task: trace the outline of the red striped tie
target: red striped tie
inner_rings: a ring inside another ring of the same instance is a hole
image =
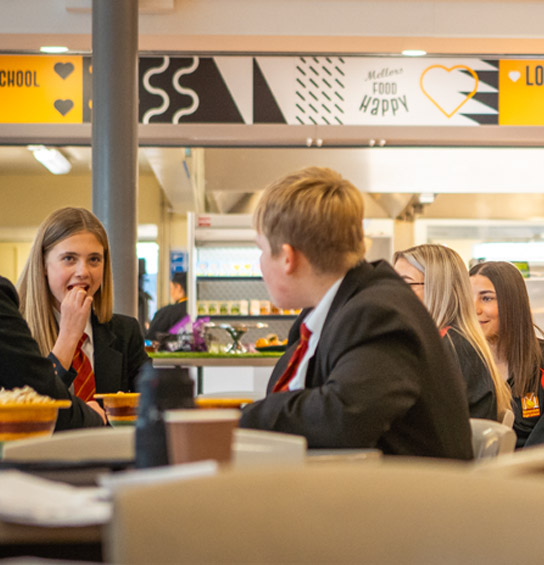
[[[90,362],[87,356],[82,349],[83,344],[87,338],[87,334],[83,333],[75,352],[72,364],[72,366],[77,373],[77,375],[74,381],[74,391],[76,396],[86,402],[93,399],[96,390],[94,373]]]
[[[284,372],[278,380],[273,388],[273,392],[286,391],[290,382],[294,377],[297,371],[297,369],[307,350],[309,339],[312,333],[304,323],[302,322],[300,332],[301,335],[299,343],[292,356]]]

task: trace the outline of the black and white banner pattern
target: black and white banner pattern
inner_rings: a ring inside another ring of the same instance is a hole
[[[320,125],[467,125],[498,123],[498,62],[479,59],[426,59],[345,57],[297,57],[259,56],[175,57],[140,57],[140,99],[139,118],[141,123],[190,123]]]

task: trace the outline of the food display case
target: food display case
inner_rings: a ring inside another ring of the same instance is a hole
[[[280,339],[286,338],[289,330],[296,317],[296,313],[279,311],[271,302],[260,272],[259,261],[260,252],[255,242],[255,233],[250,215],[198,215],[188,213],[188,250],[189,254],[188,289],[188,312],[193,320],[207,318],[215,327],[206,329],[210,351],[206,354],[179,354],[165,355],[157,354],[154,363],[165,364],[182,364],[190,366],[199,391],[204,393],[229,392],[251,392],[255,398],[264,396],[271,371],[281,353],[257,353],[253,348],[258,339],[274,334]],[[226,325],[247,327],[240,339],[245,352],[224,353],[233,343],[232,333],[222,328]]]
[[[189,219],[191,236],[190,262],[192,270],[189,288],[189,310],[194,318],[208,317],[215,327],[209,329],[210,347],[215,351],[222,351],[231,344],[231,338],[222,326],[229,325],[246,325],[247,329],[242,338],[243,345],[252,347],[258,339],[275,334],[280,341],[286,338],[289,330],[298,312],[294,310],[281,310],[272,303],[261,275],[259,264],[260,251],[255,243],[255,231],[251,228],[251,215],[207,215],[190,215]]]

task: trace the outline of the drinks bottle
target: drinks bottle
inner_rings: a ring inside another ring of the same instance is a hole
[[[135,436],[136,468],[144,468],[164,465],[168,465],[168,456],[166,432],[163,414],[165,410],[180,408],[194,408],[194,381],[190,378],[188,367],[153,367],[152,362],[148,361],[142,368],[137,383],[137,389],[140,394]]]

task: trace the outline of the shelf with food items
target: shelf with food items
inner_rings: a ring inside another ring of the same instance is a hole
[[[223,317],[228,316],[295,316],[300,313],[300,309],[279,309],[268,300],[197,300],[197,316],[219,316]]]
[[[240,320],[248,320],[246,319],[255,320],[280,320],[291,321],[296,319],[297,315],[285,314],[280,314],[274,315],[270,314],[268,315],[198,315],[197,318],[199,319],[208,318],[212,321],[219,320],[229,321]]]

